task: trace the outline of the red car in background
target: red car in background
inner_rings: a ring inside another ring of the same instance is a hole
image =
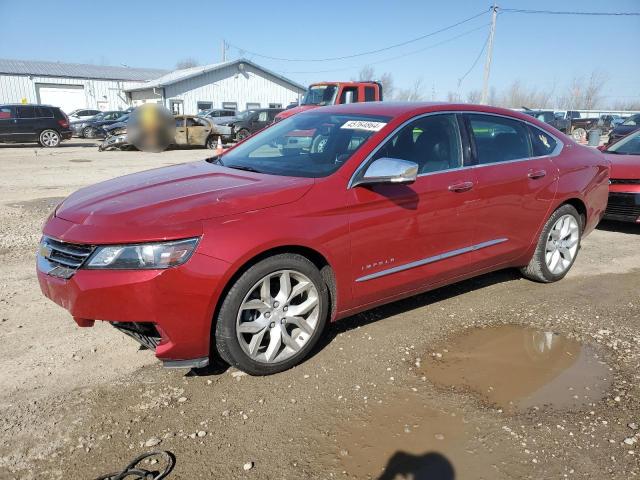
[[[611,164],[609,195],[608,205],[605,214],[605,218],[613,220],[640,223],[640,130],[637,130],[611,145],[604,148],[603,152]]]
[[[168,366],[201,367],[217,356],[251,374],[268,374],[284,370],[305,359],[328,323],[376,306],[494,270],[518,266],[527,278],[548,283],[564,278],[577,257],[581,238],[591,232],[603,216],[608,196],[609,162],[596,150],[580,146],[551,127],[531,117],[509,110],[473,105],[435,104],[356,103],[314,109],[278,122],[215,158],[128,175],[79,190],[61,203],[47,220],[37,259],[38,277],[43,294],[68,310],[80,326],[89,326],[103,319],[147,346]]]

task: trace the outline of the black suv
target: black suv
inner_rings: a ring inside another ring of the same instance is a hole
[[[239,141],[243,140],[252,134],[264,128],[274,122],[275,116],[279,113],[283,111],[283,109],[269,108],[264,109],[252,109],[241,112],[235,117],[221,125],[232,126],[235,140]]]
[[[72,138],[72,132],[69,127],[69,120],[66,114],[58,107],[44,105],[3,104],[0,108],[0,143],[14,142],[16,143],[37,142],[44,147],[58,147],[61,141]]]

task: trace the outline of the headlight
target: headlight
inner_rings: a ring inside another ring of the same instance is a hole
[[[180,265],[186,262],[194,251],[199,239],[192,238],[184,240],[166,242],[126,245],[114,245],[97,247],[84,268],[93,269],[164,269]]]

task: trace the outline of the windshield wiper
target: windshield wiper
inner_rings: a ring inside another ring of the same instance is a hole
[[[228,168],[230,168],[245,171],[257,173],[263,173],[263,172],[259,170],[249,166],[233,165],[227,165]]]

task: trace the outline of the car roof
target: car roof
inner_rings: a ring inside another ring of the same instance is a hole
[[[56,106],[48,104],[36,104],[28,103],[30,104],[14,103],[2,103],[4,104],[0,104],[0,106],[4,107],[11,106],[38,106],[43,107],[41,106],[55,108],[61,108]]]

